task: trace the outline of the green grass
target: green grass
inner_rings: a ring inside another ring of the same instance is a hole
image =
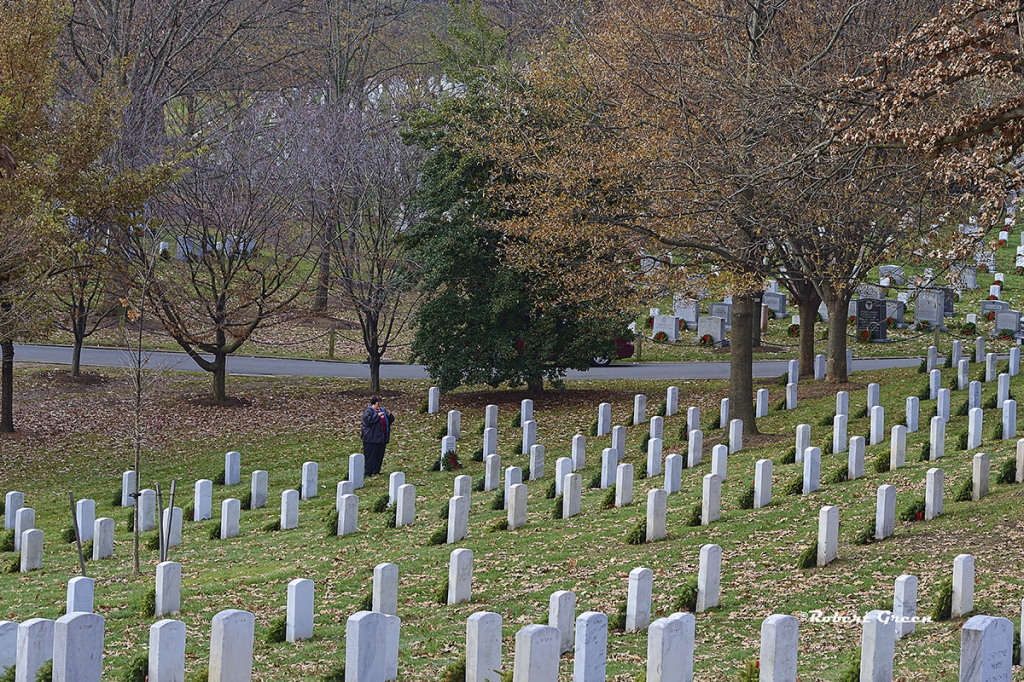
[[[425,472],[438,453],[433,433],[444,415],[417,415],[427,382],[386,382],[390,404],[404,406],[384,465],[404,472],[417,493],[417,518],[410,527],[388,528],[389,513],[371,513],[372,502],[387,494],[387,476],[368,478],[362,489],[358,533],[340,538],[325,535],[321,521],[335,511],[333,494],[301,501],[298,530],[263,533],[260,529],[277,521],[279,508],[242,511],[241,537],[210,542],[206,534],[220,529],[218,520],[184,524],[182,546],[171,549],[171,559],[183,562],[182,620],[188,625],[187,656],[189,677],[203,674],[208,655],[210,618],[225,607],[252,610],[261,636],[284,609],[288,580],[310,577],[318,587],[315,637],[298,647],[271,645],[258,636],[255,680],[321,679],[344,657],[345,622],[369,590],[374,565],[387,560],[400,566],[399,616],[403,619],[400,679],[437,679],[464,654],[465,619],[479,609],[501,613],[506,667],[510,666],[516,630],[528,623],[545,621],[548,595],[557,588],[577,591],[577,611],[599,610],[613,617],[626,596],[629,570],[641,565],[655,569],[654,613],[657,618],[674,611],[682,577],[695,575],[701,545],[715,543],[724,548],[721,609],[699,616],[696,679],[732,679],[756,650],[760,622],[768,613],[793,613],[821,608],[863,613],[891,599],[892,581],[903,572],[919,576],[919,612],[931,613],[937,584],[951,572],[953,556],[966,552],[976,556],[975,612],[1018,618],[1024,579],[1014,565],[1024,548],[1012,532],[1019,520],[1018,486],[995,486],[981,502],[955,502],[953,492],[970,479],[970,459],[947,445],[946,457],[936,462],[911,462],[897,471],[868,472],[856,481],[829,483],[812,495],[783,495],[784,484],[801,476],[802,466],[786,463],[796,423],[819,424],[834,412],[835,397],[801,398],[797,410],[769,413],[757,426],[777,441],[731,454],[719,521],[709,526],[688,526],[700,516],[701,480],[708,463],[684,473],[682,491],[668,497],[668,539],[652,544],[629,545],[623,540],[641,516],[640,507],[604,508],[605,491],[585,489],[579,517],[551,519],[553,503],[544,497],[551,480],[528,482],[528,524],[514,531],[486,532],[505,523],[506,513],[490,505],[503,491],[472,495],[468,539],[452,546],[428,544],[431,533],[447,533],[436,515],[450,497],[455,474],[483,477],[483,464],[469,461],[460,472]],[[61,616],[67,579],[78,572],[75,546],[56,542],[67,518],[67,490],[97,501],[97,515],[117,518],[115,557],[87,565],[97,582],[96,605],[106,618],[105,672],[115,680],[125,673],[151,620],[140,616],[141,597],[151,585],[157,552],[142,548],[142,576],[132,576],[127,513],[110,505],[131,457],[125,445],[100,429],[82,429],[51,443],[0,440],[3,490],[24,490],[48,539],[43,569],[28,575],[0,575],[5,619]],[[310,411],[305,427],[280,426],[264,418],[246,420],[244,407],[184,409],[180,430],[169,426],[157,451],[143,455],[143,487],[176,479],[181,489],[221,468],[226,450],[242,451],[243,478],[256,467],[270,471],[270,500],[292,485],[303,461],[319,461],[321,485],[328,491],[347,474],[347,455],[360,449],[357,430],[342,422],[339,400],[362,404],[365,390],[357,381],[232,378],[228,391],[254,403],[269,394]],[[568,391],[535,397],[539,439],[551,460],[568,455],[573,434],[586,432],[599,402],[613,403],[613,423],[624,424],[637,391],[660,397],[672,382],[568,383]],[[882,543],[853,544],[857,530],[872,524],[877,486],[892,483],[901,508],[924,495],[925,472],[933,465],[946,470],[945,512],[932,522],[898,523],[895,535]],[[956,670],[960,618],[941,624],[924,625],[897,646],[897,676],[913,680],[943,679],[940,670]],[[800,679],[838,680],[839,660],[859,644],[860,630],[801,623]],[[839,561],[801,576],[793,562],[817,531],[818,510],[829,503],[840,507]],[[727,390],[726,382],[680,382],[680,413],[665,420],[665,453],[686,451],[678,435],[689,404],[713,413]],[[921,380],[912,368],[855,374],[851,402],[863,405],[866,382],[880,382],[882,404],[895,415]],[[474,551],[473,601],[444,607],[435,598],[456,546]],[[609,638],[609,680],[642,676],[647,640],[641,633]],[[465,390],[444,397],[469,425],[477,422],[488,402],[516,412],[523,394]],[[775,461],[773,502],[762,510],[743,509],[757,459]],[[588,438],[584,483],[600,471],[600,451],[611,437]],[[644,459],[639,447],[647,429],[634,428],[627,435],[626,459],[641,472]],[[991,441],[987,436],[982,449],[1000,464],[1014,455],[1015,441]],[[170,381],[190,395],[206,390],[207,378],[173,374]],[[499,431],[499,452],[522,441],[505,419]],[[822,456],[822,471],[833,472],[845,466],[846,453]],[[633,497],[638,500],[664,481],[637,477]],[[245,494],[239,486],[214,488],[214,504]],[[189,426],[216,419],[231,427],[201,435]],[[926,428],[908,435],[908,450],[928,443]],[[869,461],[888,455],[889,439],[866,450]],[[165,396],[156,402],[168,414],[177,414],[182,403]],[[323,400],[336,418],[315,420],[312,410]],[[18,370],[19,385],[36,380],[45,370]],[[528,456],[502,456],[502,466],[525,466]],[[954,416],[947,428],[951,434],[965,428],[966,417]],[[811,433],[816,444],[832,429],[815,425]],[[868,422],[853,418],[849,433],[863,433]],[[479,443],[470,435],[459,442],[465,453]],[[571,658],[560,663],[560,676],[571,677]],[[774,391],[772,379],[754,383]],[[17,558],[0,552],[4,565]]]

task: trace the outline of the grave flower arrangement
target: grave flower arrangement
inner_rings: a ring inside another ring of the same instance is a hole
[[[667,342],[668,340],[667,334],[663,331],[659,331],[658,333],[654,335],[653,340],[656,342]]]
[[[896,323],[895,319],[891,316],[887,318],[887,327],[894,327]]]
[[[1005,239],[1000,239],[998,243],[998,246],[1001,247],[1005,246],[1007,244],[1007,240]]]
[[[653,316],[649,316],[646,321],[645,323],[645,327],[649,328],[653,328],[653,324],[654,320]]]
[[[854,324],[856,321],[856,317],[855,315],[851,315],[850,317],[849,315],[848,321],[850,324]]]
[[[988,298],[988,300],[998,300],[998,296],[994,295],[996,294],[991,294]]]
[[[978,273],[988,273],[988,266],[986,265],[979,265],[977,269]]]
[[[709,347],[713,345],[713,339],[710,334],[706,334],[701,336],[699,340],[699,345]]]
[[[788,330],[788,335],[792,337],[798,337],[800,333],[800,324],[792,324]]]
[[[1024,275],[1024,266],[1016,266],[1015,271],[1016,275]]]
[[[961,299],[960,293],[955,292],[953,297],[954,301],[954,302],[958,303],[962,300]]]
[[[961,327],[960,330],[963,335],[974,336],[977,334],[977,325],[972,322],[968,323],[964,323]]]
[[[918,331],[926,332],[931,330],[931,324],[927,321],[923,320],[918,323],[917,328]]]
[[[678,322],[678,331],[682,332],[686,330],[687,329],[686,322],[685,320],[680,319]]]
[[[872,338],[872,332],[867,329],[863,329],[858,333],[858,337],[860,341],[865,342],[869,342]]]
[[[1013,335],[1012,330],[1008,329],[1002,329],[999,333],[999,338],[1006,340],[1012,339]]]
[[[463,466],[455,451],[456,450],[449,450],[441,454],[440,461],[440,471],[453,470],[459,470],[463,468]]]
[[[995,285],[1002,287],[1004,283],[1002,279],[995,279],[994,282]]]
[[[995,319],[995,311],[989,311],[989,312],[985,314],[985,318],[987,321],[991,321]]]

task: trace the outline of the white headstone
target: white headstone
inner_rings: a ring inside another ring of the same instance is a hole
[[[614,426],[612,430],[611,446],[616,452],[619,461],[625,458],[626,432],[626,427],[622,426]]]
[[[555,492],[556,496],[563,494],[563,489],[565,477],[572,473],[572,462],[570,458],[566,457],[561,457],[556,460],[555,467]]]
[[[318,484],[318,463],[314,462],[306,462],[302,465],[301,494],[302,499],[310,499],[316,496]]]
[[[570,518],[579,514],[581,507],[582,485],[582,476],[579,474],[568,474],[563,481],[563,519]]]
[[[81,499],[76,502],[76,519],[80,535],[80,539],[83,544],[87,542],[93,538],[95,515],[95,501],[91,499]]]
[[[702,463],[703,437],[703,432],[698,429],[689,431],[688,440],[688,449],[687,454],[688,468],[693,468]]]
[[[551,594],[549,600],[549,613],[548,624],[558,629],[561,635],[560,646],[560,653],[565,653],[573,649],[575,634],[574,628],[575,622],[576,594],[572,591],[558,590]]]
[[[621,463],[617,465],[616,474],[615,507],[620,508],[632,504],[634,469],[633,465],[628,463]]]
[[[231,451],[225,454],[225,486],[237,485],[240,481],[240,453],[236,451]]]
[[[543,445],[534,444],[530,448],[530,473],[529,480],[536,480],[544,477],[545,461],[545,449]]]
[[[372,603],[372,610],[390,615],[397,615],[399,568],[396,564],[384,562],[376,565],[373,574]]]
[[[806,450],[804,454],[803,479],[803,494],[806,495],[814,492],[818,490],[820,485],[820,471],[821,453],[820,448],[812,447]]]
[[[825,506],[820,509],[818,524],[818,539],[816,563],[818,567],[826,566],[837,558],[838,550],[839,516],[839,509],[835,506]]]
[[[447,601],[449,605],[467,602],[471,599],[472,589],[473,554],[472,550],[461,548],[452,551],[450,555],[449,570],[448,595]]]
[[[653,580],[653,571],[648,568],[638,567],[631,570],[629,575],[625,632],[634,632],[646,630],[650,623]]]
[[[369,611],[359,611],[348,618],[346,626],[345,667],[347,682],[359,682],[366,680],[385,682],[386,676],[386,642],[387,614]]]
[[[433,414],[439,411],[439,387],[430,387],[428,390],[428,414]]]
[[[34,570],[41,569],[43,564],[43,550],[44,542],[43,531],[38,529],[32,529],[24,532],[21,537],[20,562],[20,572],[25,573]]]
[[[466,682],[500,682],[502,631],[502,618],[500,614],[489,612],[476,612],[467,619],[466,670]]]
[[[396,503],[397,507],[396,512],[396,527],[402,527],[413,523],[415,519],[415,508],[416,490],[414,485],[409,484],[405,484],[399,487]]]
[[[974,455],[972,462],[972,500],[977,501],[989,493],[990,475],[990,456],[986,453],[979,453]]]
[[[348,479],[356,490],[360,489],[364,486],[365,459],[363,453],[354,453],[349,456],[348,475]]]
[[[586,437],[581,434],[576,434],[572,440],[571,453],[572,467],[575,472],[586,467]]]
[[[314,606],[314,584],[312,580],[306,579],[294,579],[288,583],[287,590],[286,623],[286,641],[293,642],[310,639],[313,634]]]
[[[513,530],[526,524],[527,516],[527,486],[520,484],[510,486],[509,493],[510,498],[507,513],[508,529]]]
[[[936,416],[931,419],[930,428],[930,443],[929,460],[935,460],[940,458],[944,455],[945,435],[945,423],[941,418]]]
[[[874,610],[867,613],[864,618],[863,625],[860,668],[861,672],[861,679],[873,682],[881,680],[892,680],[895,640],[895,624],[892,618],[893,614],[888,611]]]
[[[884,407],[877,405],[870,409],[870,440],[869,445],[873,445],[882,442],[884,438],[884,426],[885,418]]]
[[[901,468],[905,465],[906,453],[906,442],[907,430],[905,426],[901,425],[896,425],[891,429],[890,466],[890,470],[895,470]]]
[[[757,461],[755,466],[754,491],[754,508],[758,509],[769,505],[771,501],[772,486],[773,464],[771,460],[767,459],[762,459]]]
[[[237,537],[240,532],[240,500],[229,498],[222,502],[221,523],[221,528],[220,537],[222,540]]]
[[[110,518],[100,518],[95,521],[94,527],[93,552],[92,560],[98,560],[109,557],[113,555],[114,533],[115,521]]]
[[[665,416],[668,417],[674,416],[678,411],[678,387],[674,386],[670,386],[667,390],[666,395],[666,411]]]
[[[154,615],[158,618],[175,613],[180,612],[181,592],[181,564],[177,562],[166,561],[156,564],[156,603]]]
[[[648,492],[646,512],[646,542],[653,542],[666,538],[666,531],[667,498],[668,494],[665,490],[653,489]]]
[[[280,526],[282,530],[294,529],[298,527],[299,504],[299,492],[295,490],[286,490],[281,493],[281,505]]]
[[[610,403],[600,403],[598,409],[598,421],[597,436],[599,437],[610,433],[611,429],[611,407]]]
[[[700,550],[698,576],[696,612],[702,612],[718,606],[719,599],[721,572],[722,548],[715,544],[704,544]]]
[[[797,673],[798,639],[799,620],[794,616],[775,614],[762,621],[759,663],[760,682],[795,682]]]
[[[846,452],[847,446],[848,416],[844,414],[836,414],[833,419],[833,440],[832,453],[835,454]]]
[[[268,503],[268,487],[269,475],[267,471],[263,470],[256,470],[251,473],[250,504],[249,509],[253,510],[266,507]]]
[[[863,477],[864,473],[865,439],[861,436],[855,436],[850,438],[849,445],[850,450],[848,460],[848,480],[854,480]]]
[[[681,488],[681,478],[683,458],[678,454],[670,454],[665,458],[664,490],[669,494],[679,492]]]
[[[485,431],[489,428],[498,429],[498,406],[493,404],[485,406],[485,416],[484,425]],[[490,454],[489,452],[484,454]]]
[[[68,581],[67,588],[66,613],[83,612],[93,612],[94,590],[94,579],[83,576],[77,576],[72,578]],[[0,662],[0,671],[4,666]]]
[[[607,640],[608,636],[608,618],[604,613],[589,611],[580,615],[576,622],[573,674],[573,682],[603,682],[606,678]]]
[[[452,544],[465,539],[468,533],[468,516],[470,504],[470,498],[460,496],[450,498],[449,503],[447,534],[447,543]],[[509,509],[510,520],[517,501],[516,492],[516,486],[512,486],[512,497]]]
[[[342,506],[339,512],[337,531],[337,536],[342,536],[355,533],[358,529],[358,505],[359,497],[354,495],[347,495],[342,497]]]
[[[895,524],[896,487],[887,484],[878,487],[876,501],[876,519],[875,532],[874,536],[876,540],[883,540],[889,537],[894,533]]]
[[[959,678],[962,682],[993,682],[1010,679],[1011,674],[1014,633],[1013,623],[1007,618],[987,616],[973,616],[961,627],[961,646]]]
[[[461,412],[457,410],[450,410],[447,414],[447,435],[458,440],[461,438]]]
[[[193,521],[198,521],[207,520],[212,518],[212,481],[205,479],[196,480],[194,495],[194,514]]]
[[[485,456],[485,491],[495,490],[501,484],[501,457],[495,454]]]
[[[35,528],[35,509],[28,507],[22,507],[16,511],[15,515],[14,536],[14,552],[21,552],[21,541],[24,533]]]
[[[122,490],[121,507],[131,507],[135,506],[135,499],[134,494],[136,491],[136,474],[134,470],[129,470],[122,473]]]
[[[141,491],[139,498],[138,521],[140,532],[147,532],[156,529],[156,491],[152,489],[145,489]]]
[[[229,609],[220,612],[213,617],[211,624],[210,655],[209,662],[209,682],[251,682],[252,673],[255,617],[251,612]]]
[[[974,580],[974,556],[966,554],[961,554],[954,557],[952,585],[953,589],[951,614],[953,618],[960,618],[973,610]]]
[[[913,620],[916,616],[917,610],[917,593],[918,581],[916,576],[903,574],[895,580],[893,614],[896,619],[895,626],[895,638],[899,639],[914,632],[915,624]]]
[[[691,682],[693,678],[693,659],[695,627],[695,618],[693,614],[685,613],[675,613],[670,616],[656,620],[648,629],[647,668],[646,682]]]
[[[24,494],[19,491],[8,491],[5,496],[5,521],[4,530],[15,530],[15,518],[17,511],[24,507]],[[133,477],[135,472],[131,472]]]
[[[53,629],[53,654],[52,677],[53,682],[101,682],[103,667],[104,617],[95,613],[70,613],[56,620]]]
[[[149,633],[148,666],[148,682],[185,682],[185,657],[186,627],[184,622],[170,619],[163,619],[150,626]]]
[[[521,628],[516,635],[516,645],[514,660],[513,682],[557,682],[560,652],[561,634],[556,627],[532,624]]]
[[[721,480],[717,475],[711,474],[703,476],[702,507],[701,519],[702,525],[709,525],[719,519],[720,515],[721,487]]]

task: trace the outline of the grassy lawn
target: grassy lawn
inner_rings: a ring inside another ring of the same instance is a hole
[[[696,574],[701,545],[715,542],[724,548],[721,607],[697,616],[696,679],[735,679],[745,659],[757,656],[761,620],[772,613],[797,614],[815,609],[852,615],[892,606],[893,580],[904,572],[919,576],[919,615],[931,612],[939,579],[951,574],[953,557],[963,552],[976,556],[975,613],[1019,618],[1024,579],[1018,568],[1024,549],[1019,486],[995,484],[995,473],[1015,451],[1015,441],[990,440],[999,412],[986,409],[984,450],[993,456],[993,493],[979,502],[953,502],[953,495],[971,475],[971,455],[956,446],[967,417],[955,416],[947,427],[944,515],[931,522],[898,522],[895,536],[877,544],[853,545],[854,536],[874,517],[876,488],[885,482],[896,486],[898,511],[923,494],[928,462],[917,461],[936,402],[921,401],[921,430],[908,436],[907,467],[876,474],[874,459],[888,460],[888,442],[867,448],[864,479],[824,485],[812,496],[781,496],[782,487],[801,475],[801,465],[778,463],[791,447],[797,423],[812,424],[812,443],[823,446],[822,480],[846,462],[847,453],[831,455],[831,428],[820,425],[834,413],[836,386],[801,384],[801,404],[793,411],[773,411],[759,423],[761,444],[730,456],[720,522],[701,528],[686,527],[683,521],[700,501],[702,476],[710,471],[710,448],[726,434],[706,429],[704,464],[683,472],[683,492],[669,496],[668,540],[636,547],[625,543],[625,534],[645,513],[646,492],[662,485],[662,477],[645,479],[644,425],[628,428],[626,460],[636,467],[633,506],[604,510],[604,491],[585,489],[611,437],[588,438],[582,515],[569,520],[552,520],[546,492],[558,457],[569,456],[572,435],[588,432],[599,402],[613,403],[613,424],[626,424],[635,392],[645,392],[652,415],[671,382],[576,383],[534,399],[539,442],[546,446],[546,478],[529,483],[528,525],[513,532],[485,532],[504,512],[490,510],[493,493],[473,493],[468,538],[452,547],[427,545],[451,494],[454,474],[427,471],[440,449],[435,435],[449,409],[462,409],[463,438],[458,447],[468,475],[483,476],[483,464],[471,461],[486,403],[500,405],[499,448],[503,466],[526,466],[529,457],[510,454],[522,433],[509,425],[525,393],[462,391],[442,396],[442,414],[417,415],[426,382],[389,382],[383,398],[398,416],[384,471],[402,470],[417,490],[416,524],[397,530],[385,528],[385,515],[370,512],[371,502],[387,492],[387,475],[370,479],[360,492],[359,533],[341,538],[328,536],[324,522],[334,507],[335,484],[347,476],[347,455],[360,449],[356,427],[367,394],[356,381],[232,378],[230,406],[208,406],[203,378],[169,373],[151,399],[153,441],[144,459],[143,485],[179,483],[179,507],[190,505],[194,480],[215,477],[229,448],[242,451],[242,486],[214,486],[214,521],[184,524],[183,543],[170,557],[183,564],[182,620],[187,623],[189,671],[205,666],[211,616],[225,608],[248,609],[257,615],[255,680],[311,679],[344,659],[345,621],[370,590],[373,566],[386,560],[400,567],[399,614],[402,620],[400,680],[431,680],[465,651],[465,619],[476,610],[497,611],[504,621],[504,665],[511,666],[515,632],[528,623],[545,622],[549,594],[561,588],[577,592],[577,613],[595,609],[611,614],[626,597],[628,571],[639,565],[654,569],[654,615],[668,615],[685,577]],[[60,370],[19,369],[19,435],[0,438],[0,492],[22,490],[46,536],[44,569],[33,573],[0,575],[0,619],[62,616],[67,580],[77,573],[77,554],[58,537],[70,521],[66,492],[97,500],[97,514],[117,520],[115,558],[86,564],[96,584],[96,609],[107,618],[106,671],[115,680],[132,656],[144,651],[152,618],[139,615],[143,595],[150,589],[157,552],[143,549],[143,576],[132,576],[128,510],[111,506],[130,456],[119,425],[128,419],[117,374],[95,375],[91,382],[70,382]],[[916,680],[957,679],[960,620],[918,625],[917,632],[896,644],[896,676]],[[859,646],[860,627],[800,621],[800,679],[838,679],[838,660]],[[906,395],[917,395],[928,379],[911,369],[854,374],[849,435],[866,435],[866,384],[878,381],[889,428],[901,418]],[[287,581],[310,577],[316,584],[315,636],[297,645],[262,642],[269,623],[284,613]],[[241,537],[225,541],[207,539],[225,498],[244,496],[252,469],[270,471],[270,507],[242,513]],[[706,426],[727,390],[723,382],[690,382],[680,385],[680,413],[665,420],[665,453],[686,452],[680,433],[687,405],[699,405]],[[830,503],[841,508],[839,559],[828,567],[799,571],[794,559],[816,537],[818,509]],[[265,533],[259,529],[278,517],[281,491],[298,487],[302,462],[319,461],[320,496],[302,503],[298,530]],[[448,554],[458,546],[474,551],[473,599],[469,605],[439,606],[434,595],[447,576]],[[642,680],[646,635],[613,633],[609,641],[609,680]],[[773,503],[760,511],[739,510],[738,502],[760,457],[775,460]],[[562,659],[560,679],[572,679],[570,654]],[[784,390],[768,381],[773,405]],[[967,392],[953,392],[954,414]],[[1024,396],[1020,377],[1014,377],[1012,391]],[[983,402],[995,391],[995,382],[984,385]],[[953,381],[954,370],[945,369],[942,384]],[[0,553],[4,566],[17,557]]]

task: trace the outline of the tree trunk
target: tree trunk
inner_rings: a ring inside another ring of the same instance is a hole
[[[2,350],[2,362],[0,362],[0,433],[14,433],[13,412],[13,375],[14,345],[12,340],[0,341],[0,350]]]
[[[731,338],[730,384],[729,396],[730,400],[730,418],[742,419],[744,427],[744,434],[750,435],[758,434],[753,403],[752,359],[752,335],[754,323],[753,305],[754,297],[751,293],[734,295]]]
[[[846,361],[849,295],[837,297],[826,301],[829,318],[827,371],[827,378],[837,383],[847,383],[849,368]]]
[[[325,245],[322,249],[318,261],[318,278],[313,307],[313,312],[325,312],[327,309],[330,275],[330,252]]]
[[[222,402],[226,400],[226,372],[227,356],[222,353],[216,353],[213,369],[213,401]]]
[[[73,352],[71,370],[71,377],[79,377],[81,373],[80,368],[81,353],[84,342],[87,325],[87,314],[84,310],[84,305],[80,300],[77,305],[77,314],[72,322],[73,340]]]
[[[821,300],[812,286],[806,286],[802,288],[800,302],[798,307],[800,318],[799,354],[799,377],[805,377],[814,376],[814,340],[815,324],[818,310]]]
[[[543,379],[536,379],[527,381],[527,389],[529,393],[534,394],[539,394],[543,392],[544,386]]]
[[[372,350],[369,354],[369,361],[371,392],[378,393],[381,387],[380,376],[381,357],[379,353]]]

